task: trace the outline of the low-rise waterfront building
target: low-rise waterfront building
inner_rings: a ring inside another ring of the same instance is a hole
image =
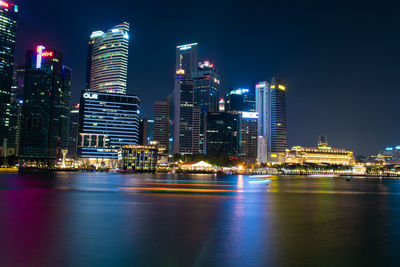
[[[320,164],[343,165],[353,165],[354,161],[353,152],[345,149],[339,148],[334,148],[324,145],[326,146],[310,147],[294,146],[286,152],[285,162],[295,164]]]
[[[119,159],[122,160],[121,169],[125,171],[140,172],[155,172],[158,158],[158,147],[155,145],[123,145],[119,151]]]

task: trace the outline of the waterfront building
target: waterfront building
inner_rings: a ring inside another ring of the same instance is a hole
[[[128,61],[129,35],[129,23],[125,22],[117,25],[105,32],[101,31],[96,31],[92,32],[89,42],[85,90],[89,91],[119,94],[126,94]]]
[[[135,95],[130,95],[90,92],[82,92],[80,100],[79,114],[80,114],[79,126],[78,155],[82,160],[84,165],[98,165],[116,167],[118,155],[118,149],[123,145],[138,144],[139,134],[139,109],[140,99]]]
[[[285,163],[304,164],[320,164],[343,165],[354,165],[354,159],[353,152],[345,149],[339,148],[333,148],[329,146],[327,142],[325,142],[324,145],[320,145],[316,147],[309,147],[295,146],[290,149],[286,150]]]
[[[62,55],[59,51],[52,49],[46,49],[44,46],[40,45],[33,50],[28,50],[26,54],[26,61],[24,85],[24,97],[22,111],[22,117],[20,147],[21,157],[27,161],[38,161],[52,165],[56,159],[59,160],[63,157],[61,150],[66,149],[68,144],[69,116],[69,104],[71,92],[71,70],[63,64],[63,59]]]
[[[5,1],[0,1],[0,146],[3,146],[4,151],[7,151],[7,135],[9,130],[10,120],[9,116],[11,111],[10,107],[12,88],[13,70],[14,64],[15,48],[17,25],[18,6],[11,2]]]
[[[243,88],[239,88],[237,89],[232,89],[226,94],[226,98],[225,101],[226,111],[232,113],[240,113],[244,111],[249,112],[255,112],[255,99],[254,90],[252,89]]]
[[[69,133],[68,144],[68,157],[73,159],[77,157],[77,145],[79,130],[79,104],[76,104],[71,108],[70,113]]]
[[[200,108],[195,106],[194,105],[194,84],[193,79],[188,79],[184,70],[177,70],[175,77],[174,102],[174,126],[173,149],[173,154],[198,154],[200,150]]]
[[[205,119],[206,123],[205,132],[205,147],[204,154],[214,154],[223,153],[228,154],[232,156],[237,156],[239,153],[239,139],[240,135],[239,130],[240,120],[238,114],[234,114],[222,112],[208,112]]]
[[[257,134],[258,116],[258,112],[242,112],[240,116],[240,155],[246,162],[251,163],[255,163],[257,156],[257,141],[258,136]]]
[[[271,162],[277,162],[282,163],[285,159],[285,154],[287,146],[287,130],[286,107],[286,86],[283,80],[273,78],[270,85],[269,96],[267,99],[267,103],[268,109],[269,114],[267,120],[268,126],[267,124],[268,152],[268,160]]]
[[[190,44],[186,44],[177,46],[176,49],[176,59],[175,70],[183,70],[186,75],[187,78],[190,78],[191,73],[196,71],[197,69],[198,57],[198,43],[192,43]]]
[[[138,172],[155,172],[157,164],[158,156],[158,147],[155,145],[122,145],[119,151],[119,158],[122,162],[122,166],[121,169],[125,171]]]
[[[153,140],[158,142],[160,145],[164,146],[168,150],[166,151],[168,154],[169,143],[169,139],[170,117],[170,108],[169,101],[156,101],[154,104],[154,121]]]

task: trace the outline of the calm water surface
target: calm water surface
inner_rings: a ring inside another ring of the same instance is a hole
[[[349,182],[345,178],[313,177],[271,177],[269,183],[246,176],[182,175],[127,175],[100,173],[59,173],[48,175],[42,174],[28,175],[0,174],[0,266],[247,266],[398,266],[400,262],[400,180],[390,180],[351,178]]]

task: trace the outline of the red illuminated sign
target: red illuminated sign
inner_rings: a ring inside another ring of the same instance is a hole
[[[43,51],[42,53],[42,57],[53,57],[53,51]]]

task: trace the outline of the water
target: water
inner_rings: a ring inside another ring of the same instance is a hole
[[[59,173],[48,175],[41,174],[31,175],[0,174],[0,266],[254,266],[358,266],[397,265],[400,259],[400,180],[362,179],[352,179],[321,177],[271,177],[268,182],[246,176],[182,175],[127,175],[100,173]]]

